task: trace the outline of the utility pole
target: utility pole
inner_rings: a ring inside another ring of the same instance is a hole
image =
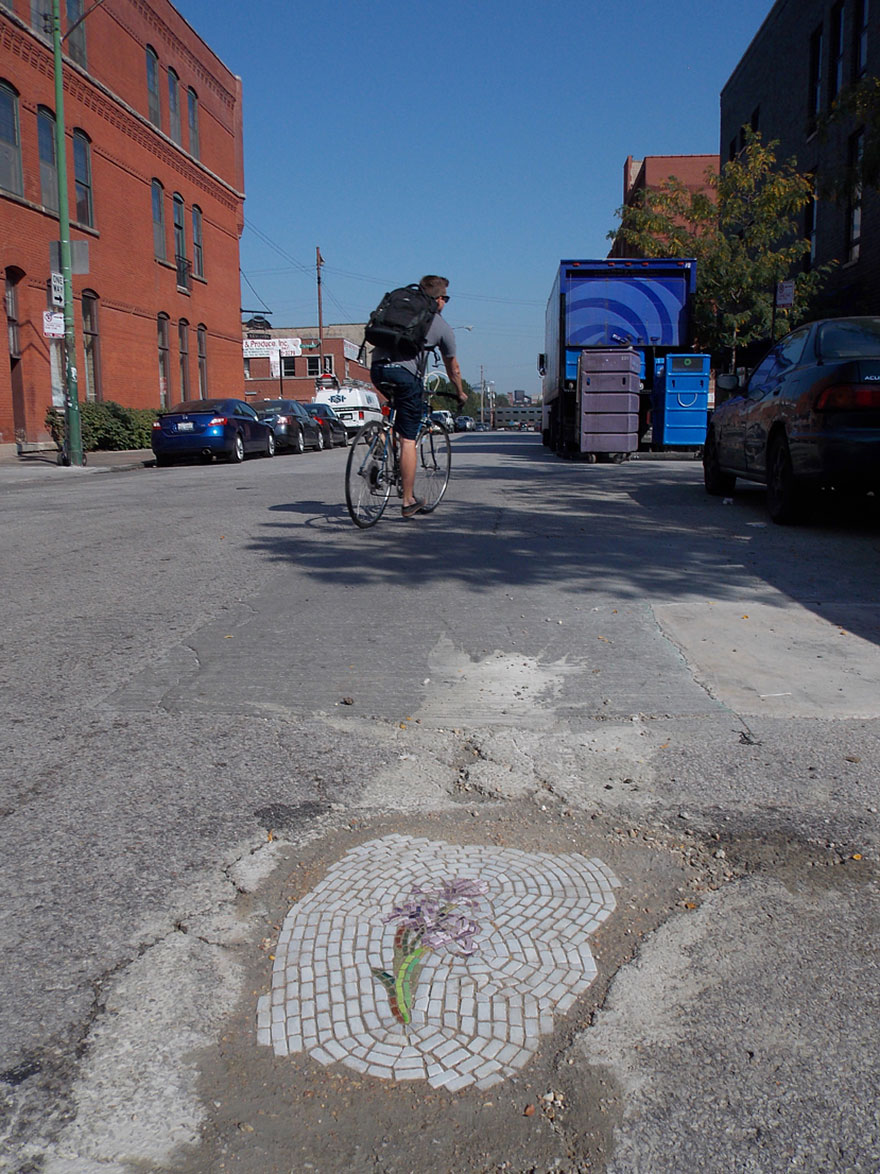
[[[319,348],[319,377],[323,377],[324,373],[324,347],[323,324],[322,301],[322,286],[321,269],[324,263],[319,247],[316,247],[317,296],[318,316]]]
[[[71,262],[71,252],[63,91],[63,81],[59,0],[52,0],[52,28],[54,60],[56,160],[59,202],[60,256],[64,292],[65,431],[65,463],[77,466],[84,465],[81,420],[78,397]]]

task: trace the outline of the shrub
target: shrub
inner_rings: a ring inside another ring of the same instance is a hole
[[[83,450],[89,452],[98,450],[115,451],[150,448],[152,425],[157,416],[156,410],[128,408],[112,401],[100,403],[88,402],[80,403],[80,413]],[[45,416],[45,425],[59,448],[63,445],[65,427],[65,413],[62,409],[50,408]]]

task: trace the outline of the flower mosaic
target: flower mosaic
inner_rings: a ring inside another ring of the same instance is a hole
[[[617,879],[600,860],[573,853],[554,855],[486,845],[460,845],[395,834],[360,844],[329,869],[325,878],[288,912],[278,938],[270,993],[258,999],[257,1039],[280,1056],[304,1052],[326,1066],[336,1061],[360,1073],[396,1080],[423,1079],[436,1088],[491,1087],[525,1066],[547,1033],[597,976],[588,938],[614,911]]]

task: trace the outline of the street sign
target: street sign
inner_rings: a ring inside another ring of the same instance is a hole
[[[64,314],[60,312],[49,310],[43,311],[43,333],[46,338],[64,338],[65,332]]]
[[[53,305],[63,307],[64,303],[64,285],[63,274],[56,272],[51,272],[51,300]]]
[[[777,283],[776,292],[776,306],[780,308],[788,308],[794,306],[795,282],[792,280],[785,280]]]

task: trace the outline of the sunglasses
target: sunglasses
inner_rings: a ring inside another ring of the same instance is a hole
[[[447,294],[443,294],[445,295],[438,295],[438,301],[441,297],[447,303],[451,300],[449,295]]]

